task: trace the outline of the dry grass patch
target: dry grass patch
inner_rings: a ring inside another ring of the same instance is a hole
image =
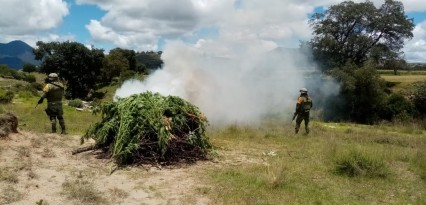
[[[113,199],[124,199],[128,197],[129,195],[129,193],[121,189],[115,187],[111,189],[109,189],[110,193],[110,197]]]
[[[18,173],[11,168],[3,167],[1,168],[0,169],[0,181],[8,182],[9,183],[13,183],[15,184],[19,182]]]
[[[56,156],[56,155],[53,150],[48,147],[45,147],[42,152],[41,155],[42,157],[47,158],[52,158]]]
[[[10,204],[19,201],[23,198],[23,194],[21,193],[12,186],[9,186],[3,189],[1,194],[0,195],[0,204]]]
[[[94,185],[93,183],[86,180],[80,179],[79,179],[71,181],[67,181],[62,184],[63,192],[66,196],[69,199],[77,202],[81,204],[101,204],[106,202],[106,201],[102,196],[101,192],[95,189]]]

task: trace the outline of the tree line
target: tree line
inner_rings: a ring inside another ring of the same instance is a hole
[[[81,43],[68,41],[64,42],[44,42],[40,41],[36,43],[37,47],[33,50],[36,60],[41,60],[42,62],[38,69],[40,72],[48,74],[53,72],[58,73],[61,78],[66,81],[67,85],[66,92],[66,97],[70,99],[78,98],[85,99],[91,91],[95,90],[100,86],[110,83],[119,77],[123,78],[137,74],[147,74],[149,70],[154,70],[162,67],[163,63],[161,59],[161,51],[156,52],[150,51],[137,52],[133,50],[118,48],[112,49],[106,56],[103,49],[98,49],[94,47],[88,48]]]

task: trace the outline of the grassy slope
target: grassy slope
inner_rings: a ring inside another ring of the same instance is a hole
[[[216,159],[218,166],[210,166],[199,172],[202,183],[208,185],[205,189],[200,189],[198,193],[211,197],[211,204],[408,204],[426,204],[426,197],[423,193],[426,188],[426,133],[414,125],[394,126],[367,126],[348,124],[327,124],[319,122],[313,122],[311,135],[293,135],[293,124],[279,120],[270,120],[265,122],[257,127],[234,125],[223,128],[210,127],[208,134],[218,153]],[[13,104],[0,105],[0,113],[11,111],[17,114],[20,119],[20,128],[38,133],[51,131],[49,121],[44,112],[45,103],[34,110],[38,97],[23,95],[17,95]],[[382,162],[385,166],[373,169],[384,172],[384,177],[372,177],[365,175],[351,177],[335,173],[337,166],[336,161],[347,156],[347,150],[354,150],[370,159]],[[64,106],[66,124],[71,134],[83,134],[90,124],[99,119],[88,112],[80,112],[68,106]],[[108,87],[109,94],[114,89]]]

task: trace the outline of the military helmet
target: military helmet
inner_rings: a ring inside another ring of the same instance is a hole
[[[307,93],[309,91],[305,88],[301,88],[300,91],[302,93]]]
[[[48,76],[49,79],[57,79],[58,77],[59,76],[55,73],[50,73]]]

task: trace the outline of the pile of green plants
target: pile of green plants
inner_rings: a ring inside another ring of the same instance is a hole
[[[199,160],[207,159],[208,155],[212,148],[211,144],[205,134],[205,130],[208,122],[205,116],[201,113],[197,107],[186,101],[176,96],[163,96],[157,93],[147,92],[140,94],[136,94],[126,98],[120,98],[115,102],[104,103],[94,110],[94,113],[101,113],[102,117],[101,121],[91,126],[82,138],[82,143],[87,139],[91,138],[95,140],[95,148],[102,150],[115,160],[119,164],[150,163],[171,164],[179,162],[193,162]]]

